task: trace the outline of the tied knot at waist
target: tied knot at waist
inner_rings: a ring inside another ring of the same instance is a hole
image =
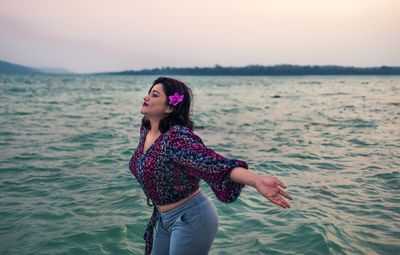
[[[150,219],[146,229],[145,233],[143,237],[145,241],[146,246],[145,249],[145,255],[151,255],[152,248],[153,244],[153,240],[154,228],[157,222],[160,217],[160,213],[156,205],[153,204],[153,212]],[[148,201],[148,205],[150,205],[149,203]]]

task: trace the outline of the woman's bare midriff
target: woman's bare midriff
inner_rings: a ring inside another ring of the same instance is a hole
[[[199,188],[187,197],[176,202],[171,204],[163,205],[157,205],[158,210],[161,212],[166,212],[171,210],[177,207],[185,202],[200,192],[201,192],[200,188]]]

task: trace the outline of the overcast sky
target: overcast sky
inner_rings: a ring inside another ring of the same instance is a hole
[[[224,66],[242,66],[251,64],[272,65],[279,64],[367,66],[400,66],[400,0],[162,0],[0,0],[0,60],[35,67],[57,67],[79,72],[134,70],[166,66],[177,67],[213,66],[217,64]]]

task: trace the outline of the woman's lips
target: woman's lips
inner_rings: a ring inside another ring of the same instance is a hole
[[[143,106],[148,106],[148,103],[147,105],[144,101],[142,105]]]

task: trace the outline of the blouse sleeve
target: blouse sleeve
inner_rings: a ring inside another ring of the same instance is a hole
[[[176,125],[171,128],[169,133],[170,149],[172,160],[179,165],[186,171],[195,176],[206,181],[220,201],[228,203],[235,201],[239,196],[242,189],[246,185],[234,182],[230,178],[230,173],[234,167],[241,167],[248,169],[247,163],[243,161],[235,159],[229,159],[215,152],[211,149],[206,147],[200,137],[195,134],[189,129],[187,127]]]

